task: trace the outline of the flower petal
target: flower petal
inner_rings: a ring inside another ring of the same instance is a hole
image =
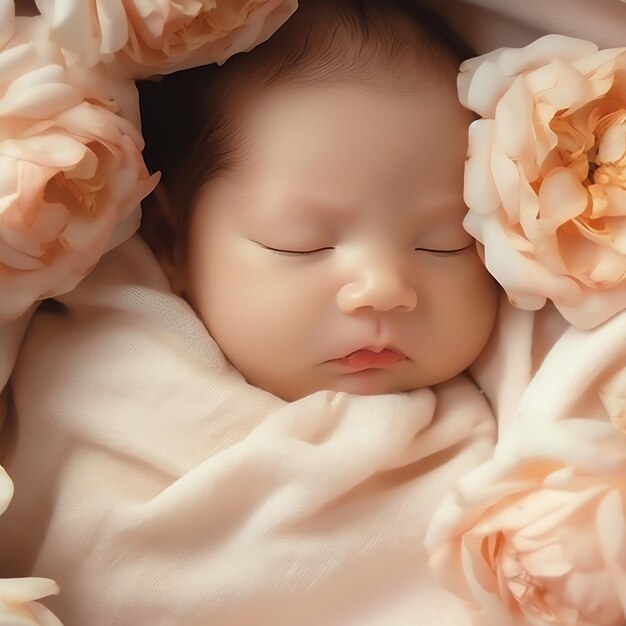
[[[493,140],[494,126],[493,122],[489,120],[477,120],[470,125],[469,132],[468,157],[465,168],[464,200],[467,205],[479,214],[496,212],[500,204],[500,198],[490,169],[488,165],[491,159],[491,152]]]
[[[77,104],[82,100],[80,92],[69,84],[64,83],[65,75],[64,69],[56,65],[48,65],[33,70],[11,82],[3,97],[0,101],[0,116],[9,116],[18,114],[22,117],[37,119],[52,116],[61,111]]]
[[[550,222],[552,231],[565,223],[574,219],[581,215],[587,207],[588,197],[586,190],[580,182],[574,172],[567,168],[557,167],[550,171],[545,177],[540,188],[538,196],[540,207],[539,217],[544,222]]]

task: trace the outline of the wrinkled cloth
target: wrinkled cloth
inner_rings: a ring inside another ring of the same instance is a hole
[[[324,390],[290,404],[250,385],[231,367],[187,303],[170,293],[164,274],[141,239],[135,238],[108,254],[77,289],[38,309],[25,338],[12,377],[13,400],[3,439],[2,463],[15,482],[15,498],[0,522],[0,576],[45,573],[59,584],[62,593],[47,603],[65,625],[167,625],[329,624],[360,625],[467,624],[464,606],[433,581],[422,539],[440,496],[464,473],[490,457],[495,439],[495,423],[487,402],[475,383],[465,374],[436,387],[403,394],[357,396]]]

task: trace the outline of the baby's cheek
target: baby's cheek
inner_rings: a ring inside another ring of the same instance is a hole
[[[470,292],[477,291],[485,291],[489,292],[493,291],[497,291],[497,283],[487,269],[475,250],[471,250],[463,259],[455,275],[457,279],[465,284],[466,291]]]
[[[473,330],[478,351],[486,343],[492,332],[497,314],[498,304],[498,285],[482,263],[476,256],[473,263],[468,265],[468,274],[464,282],[462,309],[467,320],[467,323]]]
[[[213,276],[211,295],[207,304],[208,329],[214,332],[214,337],[226,352],[229,348],[240,355],[242,361],[255,361],[254,353],[273,354],[273,358],[282,360],[293,347],[294,342],[307,333],[309,320],[314,313],[311,300],[307,298],[308,291],[303,284],[260,263],[249,266],[244,263],[233,263],[227,272]]]
[[[445,309],[440,316],[440,320],[445,319],[450,331],[450,336],[456,333],[457,339],[469,354],[468,359],[474,353],[478,354],[491,334],[497,313],[498,293],[497,284],[488,272],[478,257],[470,257],[465,259],[459,259],[459,267],[451,270],[441,281],[445,283],[444,292],[440,305]]]

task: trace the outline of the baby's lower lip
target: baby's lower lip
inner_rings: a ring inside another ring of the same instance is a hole
[[[384,368],[390,367],[394,365],[405,358],[405,356],[389,349],[385,349],[379,352],[375,352],[367,349],[361,349],[335,361],[351,369]]]

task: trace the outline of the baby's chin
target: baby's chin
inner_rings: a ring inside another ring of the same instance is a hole
[[[286,384],[281,385],[274,389],[265,387],[266,390],[287,401],[294,401],[320,391],[329,391],[342,392],[354,395],[380,395],[407,392],[428,386],[415,379],[405,376],[399,376],[387,370],[373,368],[339,375],[319,381],[301,381],[297,384],[290,385]]]
[[[377,369],[368,369],[344,375],[331,382],[332,390],[344,392],[356,395],[379,395],[412,391],[421,387],[417,381],[408,381],[400,377],[390,375],[390,372]]]

